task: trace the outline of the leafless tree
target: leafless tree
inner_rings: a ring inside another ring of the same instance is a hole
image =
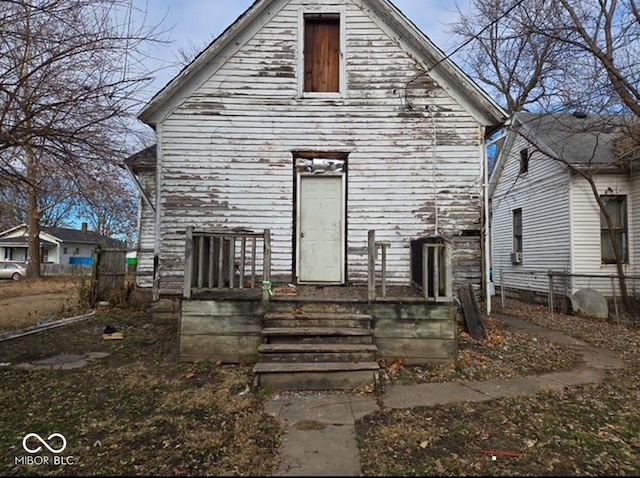
[[[74,219],[73,215],[76,208],[77,196],[72,184],[62,181],[60,177],[55,176],[39,182],[38,209],[41,220],[41,225],[53,227],[70,227]],[[21,183],[7,182],[0,189],[0,231],[28,222],[28,196],[27,191]]]
[[[452,31],[465,42],[470,42],[466,50],[466,61],[474,76],[502,99],[505,107],[511,113],[519,111],[532,104],[548,104],[554,100],[558,84],[564,82],[567,68],[566,47],[542,34],[531,25],[559,21],[554,4],[543,0],[472,0],[472,11],[466,15],[461,13],[458,22],[452,25]]]
[[[88,223],[91,230],[108,237],[115,237],[135,241],[137,233],[137,197],[129,179],[122,169],[105,163],[102,172],[94,177],[82,176],[71,182],[60,176],[54,176],[38,183],[38,212],[40,219],[40,226],[57,227],[73,227],[81,220]],[[7,182],[6,187],[0,188],[0,229],[5,230],[28,221],[29,205],[27,191],[22,188],[16,188],[14,184]]]
[[[460,19],[452,25],[452,31],[464,42],[469,42],[465,50],[467,64],[473,75],[499,97],[510,113],[527,108],[548,112],[574,108],[587,109],[594,112],[630,113],[640,118],[640,70],[637,60],[640,55],[640,32],[639,5],[636,0],[472,0],[469,14],[460,13]]]
[[[0,172],[2,179],[25,191],[28,206],[29,256],[28,276],[39,276],[39,230],[42,214],[38,198],[48,192],[42,189],[46,178],[55,175],[61,178],[61,183],[74,184],[70,190],[79,191],[83,178],[93,178],[100,172],[102,164],[114,164],[135,150],[135,137],[138,133],[134,116],[140,105],[137,99],[150,77],[144,66],[144,50],[149,43],[163,41],[164,33],[155,26],[135,23],[133,5],[127,0],[0,0],[0,143]]]
[[[136,239],[138,202],[137,193],[123,170],[113,170],[92,180],[93,187],[89,186],[83,189],[84,193],[78,204],[77,216],[89,224],[90,229],[105,236],[123,238],[133,244]]]
[[[634,119],[621,132],[620,140],[616,146],[617,164],[623,167],[633,158],[633,152],[640,144],[638,121],[640,115],[640,4],[634,0],[473,0],[469,15],[460,14],[460,19],[453,27],[453,31],[469,45],[466,51],[469,65],[475,77],[500,97],[510,114],[529,108],[541,113],[555,113],[568,110],[580,110],[617,116],[628,115]],[[576,168],[571,158],[549,152],[542,144],[538,149],[552,159],[563,163],[573,172],[588,182],[613,238],[615,231],[614,223],[596,187],[594,176],[602,166],[591,162]],[[622,297],[629,311],[632,307],[627,291],[624,269],[624,256],[617,242],[612,241]],[[537,147],[536,138],[519,127],[518,132]],[[595,124],[593,133],[597,134],[600,125]]]

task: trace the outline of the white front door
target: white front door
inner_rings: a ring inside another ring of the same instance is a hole
[[[343,175],[317,176],[300,176],[298,211],[298,278],[301,283],[344,283],[344,214]]]

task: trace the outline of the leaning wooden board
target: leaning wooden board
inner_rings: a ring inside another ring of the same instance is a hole
[[[476,340],[483,340],[487,338],[487,333],[483,318],[480,312],[478,304],[471,284],[467,284],[460,287],[458,290],[459,297],[461,302],[467,328],[471,336]]]

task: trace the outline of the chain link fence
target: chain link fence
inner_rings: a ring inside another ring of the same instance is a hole
[[[503,309],[508,298],[516,298],[525,302],[543,304],[548,305],[550,311],[568,313],[572,311],[572,296],[578,291],[584,289],[596,290],[605,297],[608,303],[610,318],[617,321],[635,319],[640,319],[640,276],[625,276],[624,281],[627,292],[626,300],[621,291],[619,275],[574,274],[566,271],[548,270],[526,270],[524,271],[501,271],[498,275],[498,281],[496,287]]]

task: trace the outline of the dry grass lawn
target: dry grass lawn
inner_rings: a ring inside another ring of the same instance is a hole
[[[62,276],[60,277],[47,277],[39,279],[27,279],[19,281],[0,281],[0,333],[21,329],[38,324],[46,318],[57,319],[72,316],[81,311],[79,303],[79,283],[78,278],[71,276]]]

